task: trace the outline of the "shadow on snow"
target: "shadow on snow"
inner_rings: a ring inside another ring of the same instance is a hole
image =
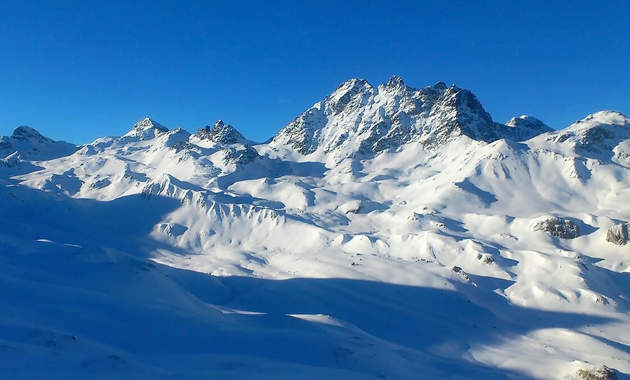
[[[607,322],[605,318],[580,314],[543,311],[516,306],[484,287],[455,291],[361,280],[300,278],[272,280],[249,277],[216,277],[157,264],[149,260],[150,247],[143,246],[148,234],[164,215],[179,207],[180,201],[159,197],[129,196],[106,202],[65,198],[19,186],[0,188],[0,196],[10,200],[0,212],[0,285],[5,295],[0,300],[0,309],[10,310],[10,314],[0,312],[0,342],[9,347],[40,346],[37,333],[53,334],[56,346],[60,336],[76,336],[81,341],[95,342],[127,360],[177,371],[200,355],[213,356],[202,361],[210,370],[237,371],[252,365],[251,358],[316,368],[347,370],[359,378],[481,378],[485,379],[528,378],[521,374],[489,367],[466,359],[468,348],[477,345],[492,345],[536,329],[559,327],[570,328]],[[296,314],[329,316],[316,318],[291,316]],[[483,285],[484,278],[477,276],[474,280]]]

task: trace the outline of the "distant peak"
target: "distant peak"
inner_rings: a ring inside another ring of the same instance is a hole
[[[450,89],[450,90],[455,91],[460,90],[454,85],[448,86],[443,82],[441,81],[434,84],[435,85],[430,85],[422,88],[420,91],[425,94],[431,94],[438,95]]]
[[[132,128],[125,136],[137,137],[143,140],[148,139],[154,138],[158,134],[168,132],[168,128],[155,121],[148,117],[147,117],[135,123]]]
[[[532,116],[526,115],[522,115],[518,117],[513,117],[504,124],[509,127],[506,131],[508,136],[518,141],[523,141],[534,137],[540,134],[553,131],[554,130],[540,120]]]
[[[616,111],[608,110],[602,110],[589,115],[579,122],[592,122],[606,124],[622,126],[630,126],[630,120],[627,116],[622,113]]]
[[[518,117],[512,117],[505,125],[512,127],[525,126],[530,126],[541,125],[546,127],[546,125],[540,120],[532,116],[526,115],[522,115]]]
[[[155,121],[148,117],[145,117],[145,118],[141,120],[134,124],[133,129],[136,130],[145,130],[153,128],[157,129],[161,131],[168,131],[168,128]]]
[[[215,122],[213,128],[208,125],[202,128],[195,134],[199,139],[212,141],[216,143],[227,144],[233,144],[246,141],[237,129],[220,119]]]
[[[198,131],[213,131],[217,132],[225,129],[229,130],[231,129],[236,130],[234,127],[226,123],[221,119],[219,119],[212,125],[214,126],[207,125],[199,129],[201,130]]]
[[[432,86],[432,87],[436,89],[444,90],[447,89],[447,85],[444,82],[440,81],[436,83]]]
[[[366,79],[353,78],[348,80],[347,80],[340,84],[337,88],[331,95],[332,98],[342,96],[349,92],[357,92],[367,90],[371,90],[374,88]]]
[[[360,78],[350,78],[339,85],[339,88],[347,86],[351,87],[356,85],[371,86],[367,80]]]
[[[397,148],[411,141],[421,142],[424,146],[433,147],[444,144],[457,137],[463,135],[475,140],[490,142],[502,138],[502,125],[495,123],[472,92],[455,86],[447,87],[444,82],[439,82],[433,86],[428,86],[420,90],[407,86],[399,76],[393,76],[385,83],[373,88],[365,80],[353,79],[345,82],[321,102],[316,104],[291,122],[274,137],[273,143],[287,145],[304,155],[313,153],[320,149],[324,153],[334,152],[340,156],[357,153],[373,153],[392,148]]]
[[[26,139],[36,139],[40,140],[42,139],[49,140],[42,135],[36,130],[30,127],[26,126],[19,126],[13,131],[12,138],[25,140]]]
[[[400,87],[405,86],[405,84],[403,80],[400,76],[394,75],[390,77],[390,79],[386,82],[385,86],[388,87]]]
[[[349,105],[358,106],[362,105],[365,98],[374,94],[375,90],[373,86],[364,79],[358,79],[354,78],[346,81],[339,86],[327,99],[329,106],[336,112],[340,112]]]
[[[20,126],[15,129],[10,137],[4,137],[0,136],[0,151],[12,150],[18,153],[20,159],[31,160],[48,160],[72,154],[78,149],[72,144],[61,141],[55,141],[43,135],[33,128],[26,126]]]

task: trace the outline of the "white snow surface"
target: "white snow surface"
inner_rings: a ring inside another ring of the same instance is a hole
[[[504,125],[493,122],[470,92],[441,84],[415,91],[396,77],[377,88],[362,80],[350,80],[263,144],[252,143],[222,120],[193,134],[180,129],[171,130],[146,117],[122,137],[104,137],[77,148],[51,140],[28,128],[0,141],[0,320],[0,377],[15,379],[123,378],[128,379],[277,378],[420,379],[573,379],[581,368],[605,365],[616,370],[618,378],[630,378],[630,244],[616,245],[606,241],[606,232],[612,226],[630,221],[630,120],[620,113],[602,110],[556,132],[531,116],[516,117]],[[576,223],[580,236],[565,240],[532,227],[552,216]]]

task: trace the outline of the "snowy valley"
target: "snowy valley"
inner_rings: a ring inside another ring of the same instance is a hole
[[[18,127],[12,135],[0,139],[0,376],[16,379],[48,378],[203,379],[211,378],[476,379],[630,379],[630,118],[613,111],[599,111],[556,131],[532,116],[515,117],[504,124],[494,121],[471,91],[442,83],[416,90],[395,77],[376,87],[359,78],[346,81],[263,143],[252,142],[222,120],[191,133],[179,128],[171,129],[145,117],[122,136],[100,138],[81,146],[51,140],[29,127]]]

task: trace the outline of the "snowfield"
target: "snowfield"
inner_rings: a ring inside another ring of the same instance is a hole
[[[172,130],[146,117],[121,137],[103,137],[83,146],[53,141],[24,126],[0,143],[0,377],[14,379],[205,379],[209,378],[306,379],[630,379],[630,259],[630,119],[615,111],[600,111],[557,131],[526,114],[502,124],[493,121],[472,92],[442,83],[416,90],[395,77],[377,88],[360,79],[348,80],[261,145],[248,140],[222,120],[193,134],[178,128]]]

